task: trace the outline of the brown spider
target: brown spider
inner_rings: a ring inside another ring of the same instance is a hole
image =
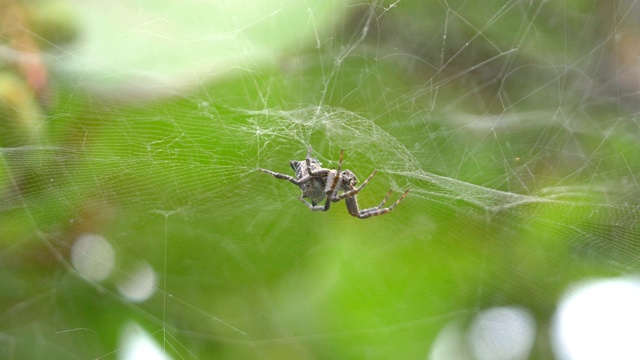
[[[405,191],[399,199],[388,208],[383,208],[392,191],[388,192],[380,204],[376,207],[360,210],[358,204],[356,196],[378,171],[376,169],[360,186],[356,187],[358,180],[354,173],[349,170],[341,171],[344,150],[341,151],[337,170],[323,168],[319,160],[311,157],[312,148],[308,148],[306,159],[302,161],[290,161],[290,165],[295,172],[296,178],[283,174],[264,169],[258,169],[279,179],[287,180],[300,187],[302,191],[302,195],[299,199],[314,211],[326,211],[330,209],[331,203],[344,199],[348,211],[351,215],[362,219],[389,213],[405,198],[409,190]],[[316,205],[326,199],[324,205]],[[303,199],[305,197],[309,198],[310,202]]]

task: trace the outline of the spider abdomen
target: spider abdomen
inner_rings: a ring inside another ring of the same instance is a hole
[[[311,204],[315,206],[317,204],[321,202],[326,196],[324,191],[325,189],[325,184],[320,180],[313,180],[301,186],[302,192],[302,197],[306,197],[310,199]]]

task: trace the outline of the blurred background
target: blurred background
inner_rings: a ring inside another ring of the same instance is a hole
[[[7,359],[390,359],[640,359],[636,335],[640,330],[640,185],[639,105],[640,75],[640,7],[635,0],[483,1],[171,1],[0,0],[0,127],[0,357]],[[358,196],[361,208],[374,207],[391,188],[390,204],[409,188],[409,195],[391,213],[363,220],[350,216],[341,200],[327,212],[312,212],[299,201],[300,188],[258,171],[259,167],[294,176],[288,161],[305,159],[308,146],[325,167],[334,169],[344,148],[343,166],[363,180],[375,169],[378,173]]]

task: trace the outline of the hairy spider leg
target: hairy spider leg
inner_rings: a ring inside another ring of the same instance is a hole
[[[332,198],[332,201],[336,202],[342,199],[346,198],[351,197],[359,193],[366,184],[376,175],[377,171],[378,170],[374,170],[370,176],[366,179],[364,181],[359,187],[355,188],[352,189]]]
[[[355,197],[350,197],[345,200],[348,210],[350,214],[361,219],[382,215],[390,212],[405,198],[409,191],[410,190],[406,190],[398,200],[388,208],[381,208],[387,200],[393,190],[390,190],[385,197],[381,203],[376,207],[371,208],[360,211]]]
[[[341,168],[343,159],[344,150],[342,148],[340,155],[337,169],[334,176],[333,176],[331,185],[330,186],[326,192],[328,198],[328,202],[330,202],[335,196],[339,190],[340,189],[336,187],[342,180]]]
[[[311,161],[310,163],[311,158],[312,148],[310,147],[308,147],[308,150],[307,155],[305,161],[306,161],[307,171],[309,174],[311,171]]]
[[[377,207],[373,208],[374,209],[378,209],[382,208],[390,196],[392,192],[392,189],[390,189],[385,196],[381,202]],[[365,209],[364,211],[366,212],[367,210],[371,210],[369,209]]]
[[[331,203],[331,198],[332,196],[327,193],[326,198],[326,199],[323,209],[322,207],[322,211],[328,211],[330,209]],[[333,172],[331,171],[327,174],[331,174]]]
[[[311,157],[312,152],[312,148],[310,146],[308,149],[307,155],[305,160],[307,168],[307,173],[312,176],[326,176],[329,172],[330,170],[325,169],[321,168],[319,169],[313,170],[311,164],[311,160],[315,160],[320,166],[320,164],[319,160]]]
[[[326,203],[325,201],[325,205],[315,205],[315,206],[303,198],[302,197],[298,197],[298,199],[313,211],[325,211],[329,210],[330,206],[328,208]]]
[[[296,185],[301,185],[311,180],[313,178],[309,175],[306,175],[303,177],[299,179],[293,177],[288,175],[274,172],[270,170],[259,168],[260,171],[271,175],[279,179],[287,180]]]
[[[339,159],[337,171],[339,175],[341,171],[341,168],[343,160],[344,151],[342,148],[341,151]]]
[[[367,217],[376,216],[380,215],[385,214],[393,210],[408,194],[409,190],[406,190],[390,207],[386,208],[381,208],[386,202],[393,190],[390,190],[385,197],[381,203],[378,207],[371,209],[366,209],[363,211]]]

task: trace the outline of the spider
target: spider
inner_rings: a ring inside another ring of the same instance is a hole
[[[331,203],[344,199],[349,213],[353,216],[363,219],[388,213],[394,209],[406,196],[409,190],[405,191],[399,199],[388,208],[383,208],[392,191],[390,190],[378,206],[362,210],[359,208],[356,196],[378,171],[374,170],[371,174],[360,186],[356,187],[358,180],[355,174],[349,170],[341,171],[344,150],[341,151],[337,170],[323,168],[319,160],[311,157],[312,150],[309,146],[305,161],[290,161],[290,165],[295,173],[295,177],[263,169],[258,169],[279,179],[287,180],[300,187],[302,191],[302,195],[299,199],[314,211],[329,211]],[[317,205],[325,199],[324,205]],[[310,202],[305,200],[304,197],[309,198]]]

